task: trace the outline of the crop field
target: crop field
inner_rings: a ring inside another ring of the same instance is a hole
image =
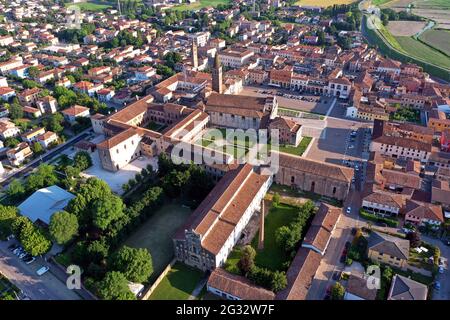
[[[421,35],[420,40],[437,49],[445,53],[449,56],[450,56],[450,30],[429,30],[427,31]]]
[[[444,68],[450,69],[450,58],[436,50],[435,50],[420,42],[416,40],[411,37],[396,37],[397,42],[405,53],[406,52],[411,56],[415,57]]]
[[[412,36],[419,32],[425,27],[426,23],[427,22],[419,21],[390,21],[387,27],[391,34],[395,36]]]
[[[419,8],[415,8],[411,11],[416,15],[421,16],[435,21],[437,23],[437,27],[443,29],[450,29],[450,8],[444,9],[446,10],[436,9]]]
[[[357,1],[358,0],[300,0],[295,3],[297,5],[309,6],[326,7],[334,5],[350,4]]]

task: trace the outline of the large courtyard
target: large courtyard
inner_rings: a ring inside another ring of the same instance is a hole
[[[148,250],[152,257],[154,271],[150,278],[151,283],[156,279],[173,258],[174,254],[172,238],[177,229],[183,225],[191,213],[189,208],[176,202],[165,205],[160,209],[153,213],[153,215],[138,229],[125,241],[125,245],[137,248],[144,248]]]

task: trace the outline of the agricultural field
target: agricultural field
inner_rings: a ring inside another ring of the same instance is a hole
[[[225,5],[229,4],[232,0],[199,0],[195,2],[190,4],[184,4],[175,6],[169,9],[172,9],[170,10],[180,11],[199,10],[206,7],[215,7],[221,4]]]
[[[450,56],[450,30],[429,30],[425,32],[420,36],[420,40],[437,49],[445,53],[449,56]]]
[[[391,34],[395,36],[412,36],[419,32],[426,26],[426,22],[422,21],[389,21],[389,23],[387,27]]]
[[[436,50],[416,40],[411,37],[395,37],[395,38],[402,49],[411,56],[415,57],[444,68],[450,69],[450,58]]]
[[[326,7],[334,5],[350,4],[357,1],[358,0],[300,0],[295,3],[296,5],[311,6]]]

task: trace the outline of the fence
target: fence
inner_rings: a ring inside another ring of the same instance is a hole
[[[160,283],[162,280],[168,273],[172,268],[175,263],[176,263],[176,259],[174,258],[167,266],[155,281],[150,287],[143,295],[141,299],[142,300],[148,300],[151,295],[156,288]]]

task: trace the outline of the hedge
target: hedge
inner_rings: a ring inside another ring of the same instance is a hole
[[[398,221],[394,219],[392,219],[380,217],[374,214],[369,213],[361,209],[360,212],[360,216],[368,220],[374,221],[377,222],[386,223],[388,226],[393,227],[397,227],[398,225]]]

